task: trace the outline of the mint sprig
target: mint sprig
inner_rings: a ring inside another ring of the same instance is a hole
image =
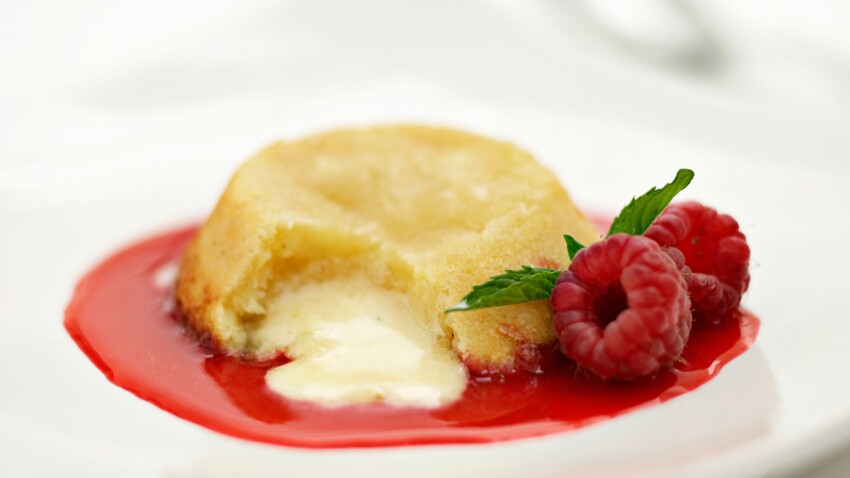
[[[473,286],[472,291],[463,298],[461,302],[447,309],[445,313],[522,303],[549,298],[561,271],[545,268],[535,268],[523,265],[521,270],[507,270],[502,274],[493,277],[481,284]]]
[[[561,271],[545,268],[535,268],[523,265],[521,270],[507,270],[502,274],[493,277],[481,284],[473,286],[472,291],[463,298],[461,302],[445,310],[446,313],[522,303],[549,298]],[[694,177],[694,171],[687,169],[680,169],[672,182],[658,189],[654,187],[644,194],[632,200],[613,221],[605,238],[617,233],[636,235],[643,234],[679,192],[686,188]],[[570,235],[564,235],[570,260],[573,260],[577,253],[585,247]]]
[[[574,238],[570,234],[566,234],[562,237],[564,237],[567,247],[569,257],[572,262],[575,256],[579,251],[585,247],[584,245],[580,243]]]
[[[687,169],[680,169],[673,181],[659,189],[653,188],[641,196],[632,200],[613,221],[606,236],[607,237],[617,233],[626,233],[632,235],[642,235],[646,230],[662,212],[676,195],[688,186],[694,176],[694,171]]]

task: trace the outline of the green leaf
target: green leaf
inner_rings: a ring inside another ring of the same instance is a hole
[[[573,260],[578,251],[579,251],[585,247],[584,245],[580,243],[574,238],[570,234],[566,234],[563,236],[566,242],[567,246],[568,254],[571,261]]]
[[[682,191],[691,181],[694,176],[693,171],[688,169],[680,169],[672,182],[659,189],[653,188],[643,195],[632,200],[619,214],[612,223],[606,237],[618,233],[625,233],[633,235],[643,234],[646,230],[671,201],[675,195]]]
[[[472,291],[464,297],[462,301],[446,310],[446,313],[522,303],[549,298],[559,275],[561,271],[545,268],[535,268],[523,265],[521,270],[506,270],[504,274],[498,275],[481,284],[473,286]]]

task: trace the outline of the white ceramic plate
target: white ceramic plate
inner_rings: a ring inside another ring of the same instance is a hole
[[[108,75],[100,71],[49,101],[9,102],[0,124],[8,134],[0,137],[0,469],[9,476],[332,476],[342,472],[349,476],[758,476],[790,470],[845,444],[850,437],[850,393],[843,378],[850,361],[850,323],[845,316],[848,222],[850,168],[843,162],[850,145],[848,127],[827,112],[751,101],[688,79],[662,77],[628,64],[602,62],[557,34],[543,16],[519,8],[512,17],[469,4],[398,11],[391,2],[371,1],[372,10],[346,10],[319,30],[298,26],[315,23],[330,1],[267,8],[278,23],[253,16],[239,49],[227,50],[233,36],[184,57],[160,52],[158,69],[140,62]],[[428,122],[454,126],[512,140],[554,169],[582,207],[613,212],[634,194],[668,181],[679,167],[691,167],[698,174],[683,198],[698,198],[738,217],[753,249],[752,285],[744,304],[764,320],[756,346],[724,369],[715,380],[685,396],[571,433],[490,445],[327,451],[281,448],[236,440],[183,421],[109,383],[75,346],[61,326],[63,310],[77,278],[112,251],[143,236],[204,218],[237,164],[270,140],[336,127],[389,121]],[[366,12],[385,9],[408,22],[433,22],[452,16],[439,37],[404,35],[405,27],[372,19],[375,35],[349,36],[352,16],[366,22]],[[281,41],[279,69],[244,54],[272,39]],[[175,98],[162,78],[188,83]],[[220,82],[192,82],[213,73]],[[251,74],[228,77],[234,70]]]
[[[537,152],[541,160],[554,168],[584,206],[609,211],[638,191],[669,180],[676,168],[687,165],[697,172],[696,180],[682,196],[702,199],[736,215],[748,235],[753,251],[752,286],[745,303],[764,320],[756,346],[724,369],[716,379],[687,396],[571,433],[500,444],[318,452],[274,447],[239,441],[180,420],[110,384],[76,347],[61,328],[62,312],[76,278],[101,258],[129,241],[204,216],[232,166],[259,146],[247,131],[236,131],[226,140],[246,147],[235,158],[211,145],[192,144],[199,159],[142,162],[117,152],[113,160],[123,168],[77,179],[56,193],[36,185],[35,176],[59,173],[34,167],[14,170],[20,184],[34,184],[27,193],[6,188],[1,219],[7,226],[0,240],[3,267],[0,340],[4,361],[0,377],[6,391],[0,399],[0,439],[4,468],[47,474],[61,470],[100,476],[227,476],[255,471],[259,477],[285,471],[289,476],[332,474],[337,469],[356,475],[478,476],[496,471],[499,476],[560,476],[566,470],[575,476],[676,475],[685,470],[696,475],[753,475],[818,453],[842,438],[840,425],[850,420],[850,396],[837,376],[850,354],[842,345],[850,326],[842,317],[843,269],[849,265],[841,252],[848,237],[847,224],[839,221],[841,205],[850,203],[850,195],[840,188],[847,171],[822,171],[802,165],[766,165],[726,154],[720,155],[611,124],[581,122],[567,115],[541,115],[534,109],[512,109],[510,116],[446,93],[426,92],[401,84],[398,96],[358,94],[349,104],[337,102],[353,123],[361,102],[381,105],[384,117],[447,122],[513,140]],[[279,131],[297,131],[300,125],[281,120]],[[442,111],[443,119],[427,114],[430,107]]]

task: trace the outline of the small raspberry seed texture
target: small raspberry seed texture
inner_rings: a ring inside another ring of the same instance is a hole
[[[687,278],[691,301],[696,311],[718,317],[738,306],[750,280],[749,269],[750,250],[745,237],[734,218],[696,202],[687,202],[670,205],[645,232],[645,236],[653,240],[663,247],[678,249],[683,255],[685,264],[691,273]]]
[[[553,324],[563,352],[581,367],[604,379],[628,380],[650,375],[669,365],[680,356],[690,333],[692,320],[686,283],[674,259],[653,241],[641,236],[615,234],[580,251],[569,268],[560,275],[552,294]]]

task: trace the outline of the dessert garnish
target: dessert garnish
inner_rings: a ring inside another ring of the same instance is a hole
[[[628,380],[651,375],[673,364],[680,356],[689,337],[692,324],[692,311],[719,317],[738,306],[749,282],[748,264],[750,252],[745,237],[732,217],[695,202],[668,206],[674,197],[688,185],[694,176],[693,171],[681,168],[672,182],[659,189],[654,188],[629,203],[613,221],[604,239],[586,247],[569,235],[564,236],[572,263],[566,271],[525,266],[518,270],[509,270],[475,287],[460,303],[446,310],[446,313],[550,299],[553,313],[552,322],[563,352],[580,367],[604,379]]]
[[[680,356],[690,333],[692,318],[686,283],[672,259],[656,243],[645,237],[618,233],[590,246],[577,255],[570,268],[560,276],[552,294],[553,324],[563,351],[580,366],[603,378],[631,379],[648,375],[673,362]]]
[[[691,272],[690,276],[686,277],[693,307],[698,311],[719,316],[738,307],[743,293],[747,290],[750,278],[749,265],[750,250],[744,235],[739,229],[738,223],[730,216],[695,202],[687,202],[669,206],[646,231],[644,235],[666,248],[673,248],[681,252]]]

